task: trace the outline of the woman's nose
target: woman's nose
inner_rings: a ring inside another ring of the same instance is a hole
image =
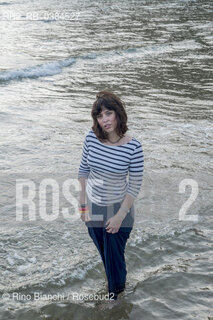
[[[106,122],[107,120],[107,116],[105,115],[103,115],[103,122]]]

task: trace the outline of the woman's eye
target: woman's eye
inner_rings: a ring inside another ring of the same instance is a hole
[[[97,118],[98,119],[102,118],[102,115],[97,115],[96,119]],[[111,115],[113,113],[111,112],[107,112],[106,115]]]

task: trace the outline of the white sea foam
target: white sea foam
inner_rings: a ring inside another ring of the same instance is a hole
[[[0,73],[0,81],[8,81],[16,79],[31,78],[35,78],[55,75],[61,73],[63,68],[71,65],[77,60],[74,58],[71,58],[60,61],[56,61],[43,64],[27,68],[14,70],[6,71]]]
[[[40,77],[51,76],[61,73],[63,68],[71,65],[76,62],[76,59],[80,59],[87,60],[96,59],[101,61],[101,63],[108,59],[112,62],[112,58],[118,62],[124,58],[136,58],[142,55],[158,55],[167,52],[171,52],[175,50],[183,50],[194,48],[192,49],[201,48],[194,40],[190,40],[186,41],[175,42],[171,44],[167,45],[157,45],[147,46],[139,48],[129,48],[122,50],[114,50],[107,52],[97,53],[89,53],[86,55],[80,56],[76,58],[70,58],[59,61],[50,62],[40,65],[30,67],[22,69],[12,70],[0,72],[0,81],[8,81],[16,79],[31,78],[36,78]]]
[[[32,264],[30,263],[26,263],[28,264],[21,265],[17,267],[17,272],[22,275],[25,275],[28,269],[29,270],[32,266]]]

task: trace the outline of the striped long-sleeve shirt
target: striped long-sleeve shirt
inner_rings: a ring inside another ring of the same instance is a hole
[[[86,192],[90,201],[99,205],[106,206],[123,200],[126,194],[128,194],[134,198],[136,198],[140,190],[142,184],[143,170],[144,167],[143,162],[143,152],[141,143],[137,139],[133,138],[130,142],[119,146],[109,146],[100,142],[92,129],[86,136],[84,142],[81,161],[78,173],[78,178],[83,177],[87,178]],[[127,176],[129,172],[129,181],[126,180]]]

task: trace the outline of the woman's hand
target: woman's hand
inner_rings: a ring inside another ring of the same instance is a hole
[[[80,217],[83,222],[87,222],[91,221],[91,219],[89,215],[89,212],[85,212],[87,213],[80,213]]]
[[[119,230],[122,223],[123,219],[122,217],[116,214],[117,215],[115,215],[109,219],[108,220],[106,223],[106,231],[109,233],[113,233],[113,234],[118,232],[118,230]]]

